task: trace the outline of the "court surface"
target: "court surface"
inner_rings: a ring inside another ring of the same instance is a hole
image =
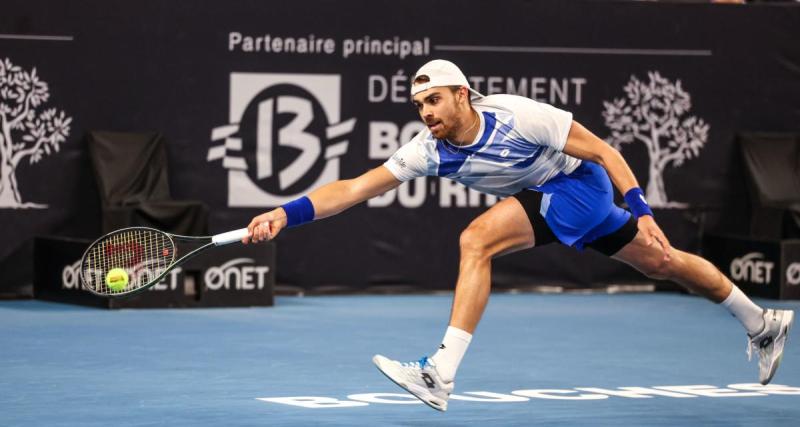
[[[707,426],[800,425],[800,340],[793,329],[782,365],[773,383],[793,387],[743,391],[751,386],[730,386],[757,381],[757,362],[746,362],[745,335],[737,322],[723,309],[694,296],[658,293],[617,295],[494,294],[460,370],[455,392],[469,398],[508,400],[488,402],[452,400],[445,414],[410,399],[372,366],[371,357],[376,353],[411,361],[435,349],[445,329],[452,297],[446,295],[278,297],[275,307],[238,309],[104,310],[35,301],[0,301],[0,425],[5,426],[185,426],[300,426],[579,425],[698,425]],[[298,396],[313,396],[321,409],[278,403],[298,400]],[[763,305],[799,310],[800,302],[760,301]],[[623,392],[620,387],[646,387]]]

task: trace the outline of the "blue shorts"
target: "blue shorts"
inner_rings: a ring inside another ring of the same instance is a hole
[[[585,245],[619,230],[631,220],[632,214],[614,204],[614,190],[607,173],[600,165],[583,160],[581,165],[568,175],[561,173],[543,185],[530,188],[543,194],[539,212],[557,239],[566,245],[582,249]]]

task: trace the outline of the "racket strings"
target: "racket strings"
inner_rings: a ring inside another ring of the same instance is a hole
[[[110,235],[99,241],[87,251],[86,259],[82,265],[84,281],[93,291],[103,294],[116,294],[130,292],[145,286],[162,275],[175,260],[175,244],[169,236],[156,230],[142,229],[124,231]],[[125,271],[128,277],[128,283],[124,288],[115,290],[109,287],[106,279],[112,269],[121,269]]]

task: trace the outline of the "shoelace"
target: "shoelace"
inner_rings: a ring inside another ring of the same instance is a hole
[[[748,359],[749,363],[752,359],[752,355],[753,349],[757,349],[758,346],[752,341],[749,338],[747,342],[746,352]]]
[[[748,342],[747,346],[746,351],[748,358],[748,362],[752,360],[752,355],[754,350],[758,351],[763,353],[766,350],[761,348],[759,344],[758,344],[754,341],[748,338]]]
[[[423,356],[420,360],[417,361],[401,363],[401,366],[409,368],[422,369],[428,364],[428,358],[427,356]]]

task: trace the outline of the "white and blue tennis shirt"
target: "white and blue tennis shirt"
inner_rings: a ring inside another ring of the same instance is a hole
[[[454,180],[478,191],[503,197],[510,196],[524,189],[541,186],[560,173],[569,174],[579,166],[581,161],[562,152],[572,123],[572,114],[549,105],[528,98],[512,95],[492,95],[473,101],[473,108],[479,113],[480,127],[475,141],[465,146],[456,146],[445,140],[435,138],[427,127],[398,150],[384,165],[399,180],[404,182],[422,176],[439,176]]]

